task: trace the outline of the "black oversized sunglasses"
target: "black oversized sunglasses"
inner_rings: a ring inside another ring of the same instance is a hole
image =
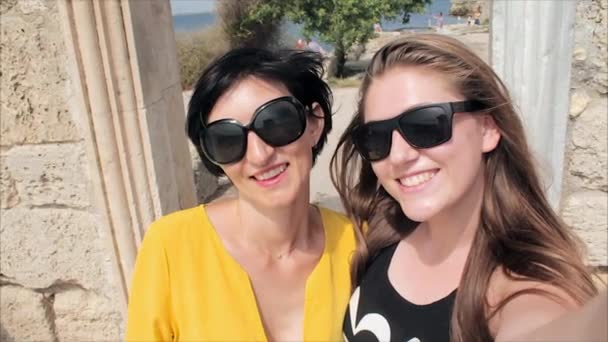
[[[301,137],[306,128],[306,109],[295,97],[286,96],[277,98],[263,104],[255,111],[251,122],[247,125],[243,125],[236,119],[224,119],[205,124],[201,117],[203,127],[200,138],[201,147],[206,156],[215,164],[227,164],[237,162],[243,158],[247,149],[247,132],[252,131],[261,138],[264,142],[273,147],[280,147],[291,143]]]
[[[390,154],[392,139],[392,131],[397,130],[406,141],[413,147],[422,149],[434,147],[449,141],[452,135],[452,125],[454,112],[471,112],[485,109],[484,105],[478,101],[468,100],[470,101],[453,102],[425,105],[408,110],[391,119],[369,122],[356,127],[352,134],[352,141],[363,158],[371,162],[382,160]]]

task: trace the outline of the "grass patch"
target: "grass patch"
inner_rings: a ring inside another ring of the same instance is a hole
[[[204,68],[213,60],[229,50],[229,44],[221,27],[217,26],[213,26],[196,32],[176,33],[176,39],[177,51],[182,89],[186,90],[192,88],[195,84]]]
[[[176,33],[176,44],[182,90],[188,90],[194,87],[202,71],[212,61],[230,50],[230,42],[222,26],[219,24],[193,32],[180,32]],[[292,48],[295,44],[296,38],[290,35],[286,32],[276,33],[272,48]]]

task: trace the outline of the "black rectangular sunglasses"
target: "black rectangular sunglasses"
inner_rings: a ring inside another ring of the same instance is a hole
[[[285,96],[274,99],[263,104],[255,111],[251,122],[247,125],[243,125],[236,119],[221,119],[207,124],[201,119],[203,126],[200,138],[200,143],[203,151],[209,160],[216,164],[228,164],[236,162],[243,158],[247,149],[247,136],[249,131],[253,131],[257,135],[266,143],[273,147],[280,147],[291,143],[298,139],[304,132],[306,128],[306,109],[295,97]]]
[[[449,141],[452,135],[452,125],[454,112],[472,112],[486,109],[482,102],[471,100],[466,101],[441,103],[426,105],[410,109],[390,119],[365,123],[355,128],[352,134],[352,141],[363,158],[371,162],[382,160],[390,154],[392,139],[392,131],[397,130],[406,141],[413,147],[421,149],[434,147]]]

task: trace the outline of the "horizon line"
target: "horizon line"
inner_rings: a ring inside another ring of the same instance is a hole
[[[173,17],[178,16],[197,15],[200,14],[216,14],[216,12],[214,11],[204,11],[200,12],[192,12],[176,13],[172,13],[172,15]]]

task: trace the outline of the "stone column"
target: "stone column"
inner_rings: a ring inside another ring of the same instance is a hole
[[[93,1],[68,0],[61,1],[60,10],[67,38],[75,96],[73,104],[81,114],[82,127],[86,127],[84,134],[90,158],[97,203],[106,220],[113,244],[125,302],[135,257],[146,227],[156,218],[163,214],[195,205],[195,197],[191,163],[184,131],[184,112],[169,1],[137,1],[115,0]]]
[[[556,209],[559,205],[562,184],[569,105],[569,95],[574,18],[576,1],[536,0],[521,0],[519,1],[493,1],[491,22],[491,64],[510,89],[513,99],[523,118],[530,144],[543,171],[550,201]]]
[[[145,227],[161,214],[195,205],[191,165],[183,127],[185,118],[168,0],[141,1],[113,0],[94,1],[84,0],[1,0],[0,6],[0,250],[0,341],[80,341],[89,340],[118,341],[122,339],[131,271]]]

